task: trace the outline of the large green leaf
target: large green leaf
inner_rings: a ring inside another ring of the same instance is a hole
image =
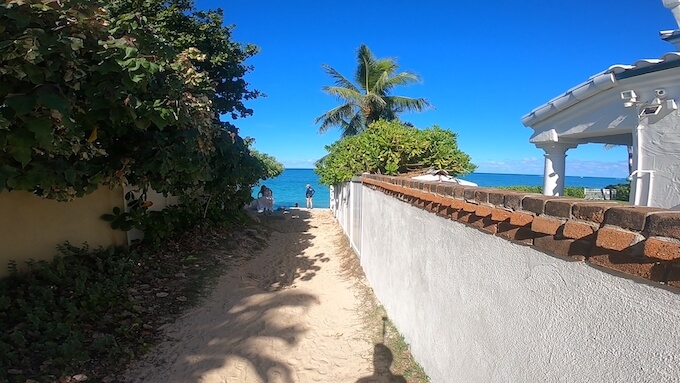
[[[152,112],[147,115],[148,118],[152,121],[154,125],[160,129],[164,128],[168,125],[168,121],[161,115]]]
[[[134,55],[139,51],[134,47],[127,47],[123,50],[125,51],[125,55],[124,59],[128,59],[135,56]]]
[[[61,111],[65,111],[70,103],[63,97],[57,93],[51,90],[46,90],[39,93],[38,98],[38,102],[44,106],[50,109]]]
[[[72,168],[71,168],[64,170],[64,176],[65,180],[72,184],[74,184],[76,183],[77,175],[76,171]]]
[[[39,118],[29,118],[26,123],[29,130],[34,133],[37,144],[42,147],[48,148],[52,146],[52,136],[53,130],[52,128],[53,124],[52,120],[46,117],[41,117]]]
[[[31,20],[30,14],[28,14],[21,12],[12,12],[7,14],[7,18],[8,17],[15,20],[16,25],[17,30],[21,30],[25,28],[30,24]]]
[[[34,96],[22,95],[18,95],[9,97],[5,100],[5,104],[11,108],[15,111],[17,115],[23,115],[27,114],[32,111],[36,104],[36,99]]]
[[[31,82],[38,85],[44,83],[45,79],[45,71],[44,69],[30,63],[26,63],[23,67],[24,71],[28,77]]]
[[[32,146],[35,141],[35,137],[30,131],[24,130],[17,130],[11,132],[7,135],[7,139],[10,153],[15,160],[21,163],[22,167],[24,167],[31,161],[32,151]]]

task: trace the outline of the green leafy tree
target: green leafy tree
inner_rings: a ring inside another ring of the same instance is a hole
[[[159,173],[159,162],[151,154],[159,148],[156,138],[163,137],[166,141],[181,142],[180,135],[187,139],[188,157],[203,155],[210,151],[211,140],[217,133],[212,124],[210,93],[212,89],[210,79],[192,64],[204,58],[197,49],[189,49],[175,54],[152,33],[134,13],[112,18],[99,1],[14,1],[0,3],[0,82],[4,83],[0,91],[0,189],[28,190],[45,197],[64,200],[87,194],[102,183],[123,184],[130,182],[147,182],[153,172]]]
[[[320,183],[330,185],[348,181],[354,176],[365,172],[395,175],[433,167],[446,170],[453,175],[470,173],[477,167],[470,162],[470,157],[458,148],[456,134],[448,130],[435,126],[422,130],[394,121],[379,120],[357,135],[345,137],[326,147],[328,154],[321,160],[317,162],[315,171],[320,177]]]
[[[218,222],[234,215],[250,198],[250,190],[268,171],[267,166],[250,154],[249,143],[229,131],[233,127],[218,120],[221,113],[241,118],[253,112],[243,106],[243,100],[260,95],[258,91],[250,91],[242,77],[249,69],[242,62],[257,50],[230,42],[229,28],[222,27],[220,11],[193,12],[191,1],[162,2],[132,1],[119,8],[124,3],[95,0],[8,0],[0,4],[0,108],[0,190],[26,190],[46,198],[68,200],[85,195],[103,185],[137,187],[139,191],[128,195],[129,205],[135,212],[114,212],[111,225],[123,229],[134,227],[151,230],[155,228],[147,210],[146,191],[150,189],[180,197],[182,212],[170,210],[155,218],[156,222],[173,214],[182,217],[181,225],[190,225],[206,219]],[[170,20],[186,27],[181,35],[172,35],[176,30]],[[148,7],[153,5],[156,13],[151,15]]]
[[[264,169],[257,173],[262,174],[261,179],[265,180],[267,179],[276,177],[281,174],[285,170],[284,166],[273,157],[265,153],[262,153],[256,150],[251,149],[251,155],[257,159],[262,165]]]
[[[354,135],[364,130],[372,123],[381,119],[390,120],[397,119],[398,114],[405,111],[421,111],[432,106],[423,98],[413,98],[391,95],[392,91],[398,86],[411,84],[420,80],[418,76],[409,72],[397,72],[399,67],[393,58],[377,59],[366,45],[361,45],[357,52],[357,67],[353,83],[348,79],[330,66],[324,64],[323,67],[328,75],[334,80],[336,86],[326,86],[322,88],[325,92],[341,100],[342,104],[326,112],[315,119],[315,123],[322,123],[318,132],[323,133],[333,127],[339,127],[342,131],[342,137]]]
[[[196,47],[205,56],[205,60],[193,62],[197,69],[206,73],[213,80],[214,92],[211,97],[212,105],[216,116],[227,115],[234,119],[252,115],[253,110],[244,106],[243,102],[263,95],[260,91],[249,89],[244,77],[254,67],[244,64],[246,60],[259,52],[259,48],[252,44],[241,44],[232,41],[231,36],[234,26],[223,26],[223,12],[220,8],[213,10],[197,10],[193,0],[111,0],[107,6],[113,16],[124,15],[133,11],[144,18],[149,26],[168,44],[177,52]]]

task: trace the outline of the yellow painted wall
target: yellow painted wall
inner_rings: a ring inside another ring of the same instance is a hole
[[[20,267],[29,259],[42,260],[50,260],[56,253],[56,246],[68,241],[75,246],[79,246],[86,242],[92,247],[113,245],[122,246],[127,244],[126,232],[112,230],[108,223],[99,218],[102,214],[110,213],[115,206],[123,208],[123,193],[121,189],[111,190],[107,187],[101,187],[97,191],[71,202],[60,202],[39,198],[25,191],[0,192],[0,278],[8,274],[7,265],[10,260],[15,260]]]

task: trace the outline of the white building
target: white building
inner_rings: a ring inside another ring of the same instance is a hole
[[[675,45],[675,51],[667,54],[659,59],[640,60],[630,65],[614,65],[532,111],[521,119],[523,124],[535,131],[529,141],[545,151],[544,186],[543,191],[544,195],[562,195],[564,187],[565,163],[566,152],[580,144],[595,143],[626,145],[632,148],[631,196],[629,201],[636,205],[680,209],[680,110],[680,38],[680,29],[668,31],[660,31],[661,38]],[[663,0],[664,6],[671,10],[680,28],[680,0]]]

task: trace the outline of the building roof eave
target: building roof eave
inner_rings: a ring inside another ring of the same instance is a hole
[[[538,123],[547,119],[575,104],[583,100],[593,96],[603,91],[617,86],[617,81],[654,72],[677,67],[680,67],[680,52],[669,52],[659,59],[642,59],[630,65],[618,64],[611,66],[606,70],[591,77],[586,81],[569,90],[564,93],[533,110],[522,118],[523,125],[527,127],[531,127]]]
[[[615,87],[617,83],[615,75],[609,71],[605,71],[590,77],[587,81],[568,90],[564,93],[533,110],[528,114],[522,117],[522,122],[526,127],[530,127],[581,101],[591,97],[605,90]]]
[[[672,52],[663,56],[663,58],[656,60],[640,60],[631,66],[615,65],[609,68],[609,71],[615,74],[617,80],[620,80],[633,77],[655,72],[673,68],[680,67],[680,52]]]

